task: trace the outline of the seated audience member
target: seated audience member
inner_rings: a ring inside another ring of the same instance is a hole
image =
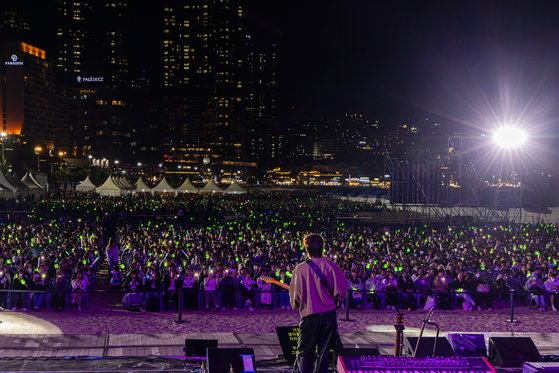
[[[377,272],[373,271],[370,276],[365,282],[364,286],[368,293],[368,302],[377,310],[381,308],[381,303],[378,294],[375,293],[375,291],[381,291],[383,290],[381,282],[377,277]]]
[[[454,295],[458,298],[463,298],[463,309],[467,311],[472,311],[476,305],[470,294],[468,285],[464,276],[464,272],[458,272],[456,280],[452,283],[452,287],[456,294]]]
[[[123,277],[121,272],[118,266],[114,266],[112,272],[110,272],[110,285],[112,289],[120,289],[122,284]],[[125,268],[124,264],[122,264],[121,266],[123,270]]]
[[[136,270],[132,270],[129,277],[128,277],[123,286],[126,292],[123,298],[123,308],[128,309],[134,304],[138,304],[141,311],[141,306],[143,298],[143,284]]]
[[[481,307],[484,302],[489,311],[493,310],[492,309],[492,296],[490,292],[489,284],[485,280],[481,274],[481,271],[478,269],[475,273],[474,279],[473,280],[476,287],[475,300],[479,312],[483,309]]]
[[[408,309],[408,311],[417,310],[417,299],[413,292],[415,292],[415,287],[414,283],[410,277],[408,277],[408,272],[404,270],[401,274],[401,276],[398,280],[398,290],[402,292],[403,302],[403,307]]]
[[[535,270],[528,279],[525,285],[525,289],[531,294],[530,303],[532,298],[536,299],[536,304],[541,312],[546,312],[546,300],[543,282],[538,278],[538,274]]]
[[[387,271],[387,276],[382,281],[382,285],[386,292],[385,299],[386,308],[395,310],[398,302],[397,285],[398,285],[397,280],[394,276],[392,271]]]
[[[358,275],[357,271],[353,270],[350,278],[348,284],[349,287],[352,291],[352,295],[351,304],[354,308],[361,309],[362,307],[363,291],[364,287],[362,282]]]
[[[442,309],[452,309],[452,298],[450,292],[449,294],[450,285],[449,281],[444,270],[445,269],[434,269],[433,273],[435,270],[437,274],[433,282],[435,288],[436,294],[438,301],[438,307]]]

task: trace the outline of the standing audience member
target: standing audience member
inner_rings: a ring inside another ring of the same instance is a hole
[[[551,273],[548,278],[548,279],[544,284],[546,292],[550,293],[550,304],[553,311],[556,312],[559,310],[556,308],[557,294],[559,286],[559,281],[557,278],[557,274],[555,273]]]
[[[27,291],[31,290],[30,281],[26,274],[25,274],[24,270],[21,266],[17,273],[18,274],[14,277],[13,286],[13,290],[27,290]],[[21,307],[23,311],[27,311],[27,306],[28,292],[12,292],[12,311],[16,311],[19,299],[21,302]]]
[[[52,299],[53,306],[56,310],[56,312],[63,312],[63,307],[67,305],[66,302],[68,298],[68,293],[67,295],[68,287],[68,281],[64,275],[63,271],[59,270],[56,273],[56,277],[51,285]]]
[[[209,275],[203,281],[205,304],[206,311],[209,311],[210,297],[213,301],[213,305],[217,311],[219,311],[219,305],[217,299],[217,290],[219,286],[219,281],[215,278],[213,270],[210,270]]]
[[[48,283],[46,279],[46,273],[35,272],[33,275],[33,291],[34,289],[33,298],[33,306],[35,311],[39,311],[41,310],[47,295],[44,291],[48,291]]]
[[[82,298],[87,289],[87,282],[83,276],[81,272],[77,271],[76,272],[71,282],[71,285],[73,293],[73,297],[71,302],[72,308],[75,304],[79,312],[82,312],[81,306],[82,302]]]

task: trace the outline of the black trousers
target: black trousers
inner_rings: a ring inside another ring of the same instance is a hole
[[[198,308],[198,290],[196,289],[189,289],[183,292],[184,301],[184,307],[187,309],[193,308],[191,309],[197,310]]]
[[[302,373],[326,373],[328,368],[328,360],[330,349],[336,346],[338,331],[337,325],[336,310],[311,315],[300,318],[299,335],[297,350],[297,357],[298,371]],[[318,359],[315,369],[314,362],[314,357],[315,351],[318,351]]]

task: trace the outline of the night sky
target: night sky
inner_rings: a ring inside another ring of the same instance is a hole
[[[260,24],[277,36],[281,54],[280,80],[287,98],[283,105],[296,107],[304,111],[333,114],[357,113],[391,123],[428,117],[461,131],[480,130],[507,122],[529,127],[536,133],[547,133],[557,127],[559,87],[559,1],[385,1],[367,0],[337,1],[268,1],[261,1],[256,13]]]

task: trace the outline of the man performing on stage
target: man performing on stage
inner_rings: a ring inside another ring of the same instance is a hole
[[[339,267],[331,261],[322,257],[324,242],[322,236],[317,234],[309,234],[304,237],[304,246],[309,259],[296,267],[293,273],[290,289],[291,305],[293,309],[298,309],[301,315],[297,353],[297,365],[301,373],[326,373],[328,366],[328,357],[330,349],[335,346],[337,335],[336,301],[343,301],[348,287],[348,281]],[[313,359],[318,344],[318,359],[315,370]]]

